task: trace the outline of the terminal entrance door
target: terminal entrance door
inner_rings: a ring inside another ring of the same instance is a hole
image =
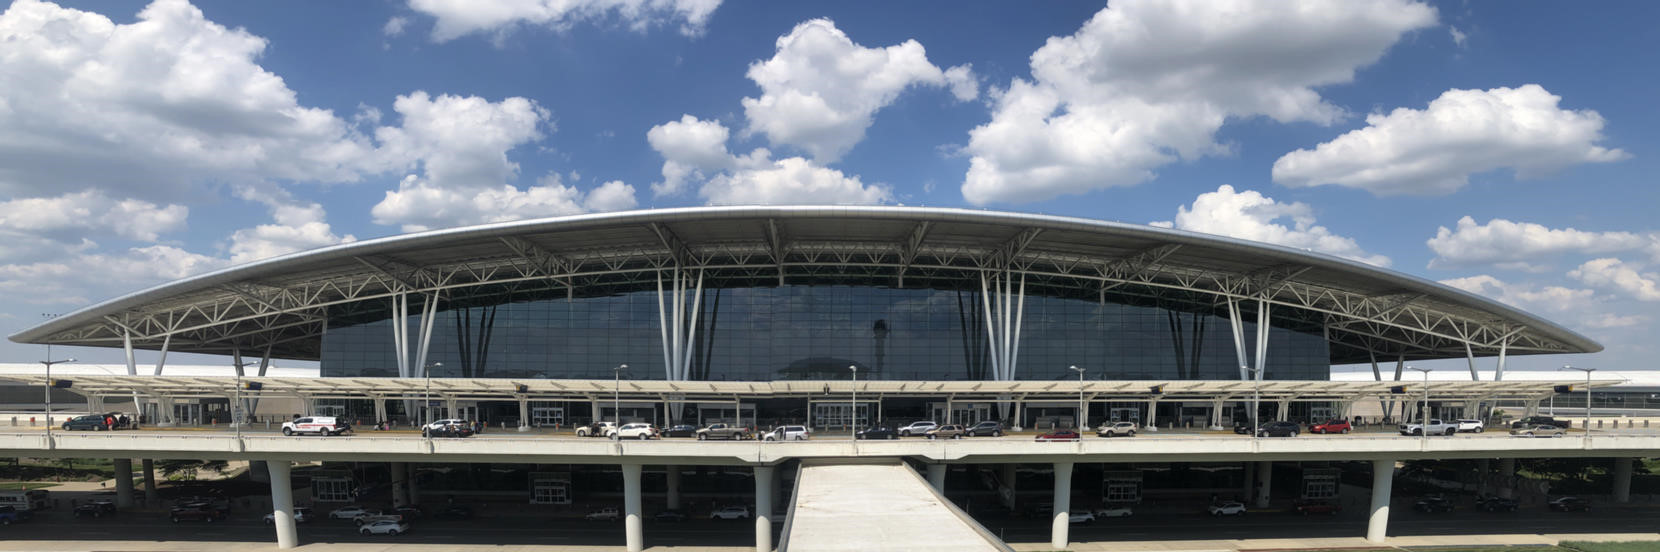
[[[837,428],[844,429],[848,428],[850,422],[859,427],[868,427],[870,407],[869,403],[860,402],[857,414],[857,420],[850,420],[850,413],[851,409],[849,403],[815,403],[811,412],[812,416],[809,426],[816,428]]]
[[[1140,419],[1141,409],[1134,407],[1114,407],[1109,409],[1109,421],[1116,422],[1122,422],[1126,421],[1140,424]]]
[[[334,477],[318,477],[313,479],[313,500],[320,502],[347,502],[354,499],[351,480],[346,478]]]
[[[952,404],[950,408],[949,417],[946,416],[946,403],[933,403],[931,410],[931,419],[941,424],[948,424],[973,425],[981,421],[993,419],[990,405],[983,404],[963,403]]]
[[[200,404],[190,403],[174,405],[174,417],[178,424],[198,424],[202,423],[202,408]]]
[[[560,407],[542,406],[533,406],[530,411],[531,415],[531,425],[538,427],[551,427],[564,424],[564,408]]]

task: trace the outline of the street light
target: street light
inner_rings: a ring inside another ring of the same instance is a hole
[[[612,431],[612,440],[620,440],[620,429],[622,424],[620,422],[620,375],[629,368],[627,364],[621,364],[614,369],[614,412],[615,422]]]
[[[1421,441],[1427,448],[1427,440],[1429,428],[1428,420],[1429,404],[1429,383],[1428,374],[1434,369],[1428,368],[1418,368],[1407,365],[1407,369],[1422,372],[1424,380],[1424,398],[1421,407],[1421,413],[1419,422],[1420,428]]]
[[[51,367],[56,364],[72,363],[77,360],[73,358],[55,361],[49,359],[41,361],[45,368],[45,420],[46,434],[49,439],[53,424],[52,413],[51,390],[53,386],[53,382],[50,375]]]
[[[1584,423],[1584,429],[1586,436],[1588,441],[1590,436],[1591,398],[1591,373],[1597,370],[1596,368],[1590,368],[1574,367],[1570,365],[1566,365],[1561,369],[1566,370],[1575,370],[1584,372],[1586,376],[1586,397]]]
[[[1079,386],[1078,390],[1079,402],[1079,408],[1078,425],[1080,432],[1087,430],[1087,409],[1084,398],[1084,378],[1086,370],[1073,365],[1067,368],[1077,373],[1079,378]]]
[[[857,437],[856,421],[857,401],[857,369],[856,365],[850,365],[849,368],[851,375],[851,380],[850,419],[849,423],[850,433],[850,439],[856,443]]]

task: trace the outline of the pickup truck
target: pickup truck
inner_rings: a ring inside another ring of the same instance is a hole
[[[720,423],[716,423],[700,429],[695,433],[698,440],[718,439],[735,440],[748,440],[753,437],[749,428]]]
[[[1427,431],[1429,435],[1454,435],[1458,430],[1458,424],[1446,422],[1440,419],[1430,419],[1428,424]],[[1403,435],[1421,435],[1426,430],[1423,424],[1415,423],[1404,423],[1399,425],[1399,432]]]

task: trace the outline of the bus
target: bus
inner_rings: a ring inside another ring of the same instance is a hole
[[[0,491],[0,506],[12,506],[19,511],[32,510],[43,510],[50,507],[50,496],[48,491],[40,489],[22,491]]]

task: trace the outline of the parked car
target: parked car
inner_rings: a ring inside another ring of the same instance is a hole
[[[1347,434],[1351,432],[1352,427],[1349,421],[1340,419],[1330,419],[1323,423],[1312,425],[1309,429],[1310,433],[1323,434],[1328,434],[1332,433]]]
[[[810,439],[810,431],[807,427],[800,425],[787,425],[779,426],[765,434],[763,438],[766,441],[802,441]]]
[[[1588,511],[1590,508],[1589,501],[1582,498],[1567,496],[1552,500],[1547,503],[1549,509],[1560,512],[1583,511]]]
[[[66,421],[60,426],[64,430],[78,430],[101,431],[113,429],[113,425],[106,424],[106,415],[98,414],[100,415],[89,415],[77,416]]]
[[[339,435],[352,432],[351,426],[344,421],[331,416],[314,416],[297,418],[291,421],[282,423],[281,431],[286,436],[307,433],[326,436],[331,435]]]
[[[464,438],[473,436],[475,433],[473,427],[467,423],[453,423],[451,424],[435,427],[424,427],[422,431],[424,437],[439,438]]]
[[[1339,504],[1321,500],[1305,500],[1295,503],[1294,507],[1294,511],[1305,516],[1315,514],[1322,514],[1335,515],[1340,512],[1342,508]]]
[[[1224,502],[1210,505],[1207,509],[1208,513],[1213,516],[1221,516],[1226,515],[1230,516],[1243,515],[1248,512],[1244,504],[1239,502]]]
[[[169,518],[172,523],[178,523],[182,521],[202,521],[210,523],[226,518],[225,512],[204,504],[199,504],[191,506],[177,507],[171,509]]]
[[[1003,428],[1000,422],[992,421],[983,421],[968,427],[965,431],[965,435],[970,437],[983,436],[1001,437],[1003,434]]]
[[[1416,422],[1408,423],[1403,423],[1398,426],[1398,430],[1401,435],[1417,436],[1422,434],[1426,431],[1431,435],[1443,435],[1450,436],[1456,434],[1459,426],[1455,423],[1449,423],[1442,420],[1431,418],[1427,425]]]
[[[1514,437],[1563,437],[1567,432],[1563,429],[1554,425],[1542,424],[1537,425],[1521,427],[1509,430],[1509,434]]]
[[[365,535],[382,534],[392,536],[407,533],[410,527],[407,522],[390,520],[379,520],[364,525],[359,528],[359,533]]]
[[[615,521],[621,518],[618,509],[614,507],[607,507],[588,512],[583,518],[590,521]]]
[[[663,437],[695,437],[697,432],[697,426],[688,424],[678,424],[670,427],[662,431],[660,435]]]
[[[719,508],[711,513],[710,519],[719,519],[728,520],[747,519],[751,516],[748,507],[743,505],[733,505]]]
[[[902,437],[916,436],[925,435],[927,431],[937,428],[939,424],[931,421],[918,421],[898,428],[899,435]]]
[[[77,505],[72,512],[75,517],[91,517],[98,518],[107,515],[114,515],[117,511],[116,505],[113,501],[100,499],[91,501]]]
[[[679,522],[683,521],[687,518],[686,514],[678,510],[663,510],[654,515],[654,519],[658,521],[671,522]]]
[[[1454,511],[1454,504],[1449,500],[1440,496],[1427,496],[1416,501],[1412,507],[1416,511],[1426,513],[1442,513]]]
[[[622,426],[617,431],[617,437],[620,439],[627,439],[648,440],[657,436],[657,430],[652,424],[646,423],[629,423]]]
[[[1531,427],[1539,425],[1551,425],[1563,429],[1567,429],[1571,427],[1571,422],[1566,420],[1561,420],[1548,416],[1527,416],[1511,422],[1511,428]]]
[[[1098,437],[1106,437],[1123,436],[1134,437],[1137,430],[1137,425],[1133,422],[1115,422],[1104,424],[1097,432]]]
[[[462,520],[471,519],[474,514],[473,509],[469,506],[457,504],[448,506],[439,510],[432,515],[436,519],[451,519]]]
[[[23,521],[32,518],[32,510],[19,510],[14,506],[10,505],[0,506],[0,525],[10,525],[11,523]]]
[[[1301,431],[1301,427],[1296,422],[1282,421],[1272,421],[1261,424],[1257,428],[1257,437],[1297,437]]]
[[[1233,433],[1239,435],[1252,435],[1255,429],[1256,429],[1252,421],[1247,419],[1236,421],[1233,427]]]
[[[1485,424],[1482,420],[1476,419],[1459,419],[1455,421],[1458,432],[1481,433],[1485,431]]]
[[[1096,517],[1092,511],[1070,511],[1068,514],[1068,521],[1072,524],[1089,524],[1096,521]]]
[[[313,515],[311,509],[307,507],[295,507],[293,510],[293,518],[296,523],[306,523],[310,521]],[[274,524],[275,519],[274,512],[265,514],[263,521],[268,525]]]
[[[874,440],[878,439],[887,440],[897,439],[899,435],[894,429],[884,426],[875,426],[856,432],[856,439],[867,440]]]
[[[353,518],[354,523],[359,526],[365,525],[380,521],[405,521],[404,516],[395,514],[365,514]]]
[[[1076,431],[1068,429],[1060,429],[1041,434],[1036,437],[1034,441],[1075,441],[1080,439],[1081,435]]]
[[[716,423],[696,431],[697,440],[719,439],[736,440],[747,440],[752,438],[751,432],[748,428],[722,423]]]
[[[1513,499],[1494,496],[1478,496],[1476,500],[1476,507],[1484,511],[1491,512],[1516,512],[1519,508],[1519,501]]]
[[[965,428],[961,425],[947,424],[925,432],[926,438],[931,440],[936,439],[960,439],[966,432]]]
[[[471,422],[457,418],[451,418],[449,419],[442,419],[426,424],[422,428],[422,433],[423,437],[432,436],[434,432],[440,431],[448,428],[451,426],[466,426],[471,427]]]
[[[578,427],[575,431],[575,435],[579,437],[609,437],[614,431],[616,426],[613,422],[607,421],[596,421],[587,425]]]
[[[424,517],[425,514],[423,510],[416,506],[410,505],[406,505],[393,508],[389,513],[396,515],[401,516],[405,519],[418,519]]]
[[[1130,517],[1134,514],[1131,506],[1121,505],[1115,505],[1113,506],[1106,506],[1096,509],[1093,513],[1097,519],[1116,517]]]
[[[380,510],[366,508],[362,506],[354,505],[349,505],[331,511],[328,515],[328,519],[345,519],[349,520],[365,514],[376,515],[381,514]]]

